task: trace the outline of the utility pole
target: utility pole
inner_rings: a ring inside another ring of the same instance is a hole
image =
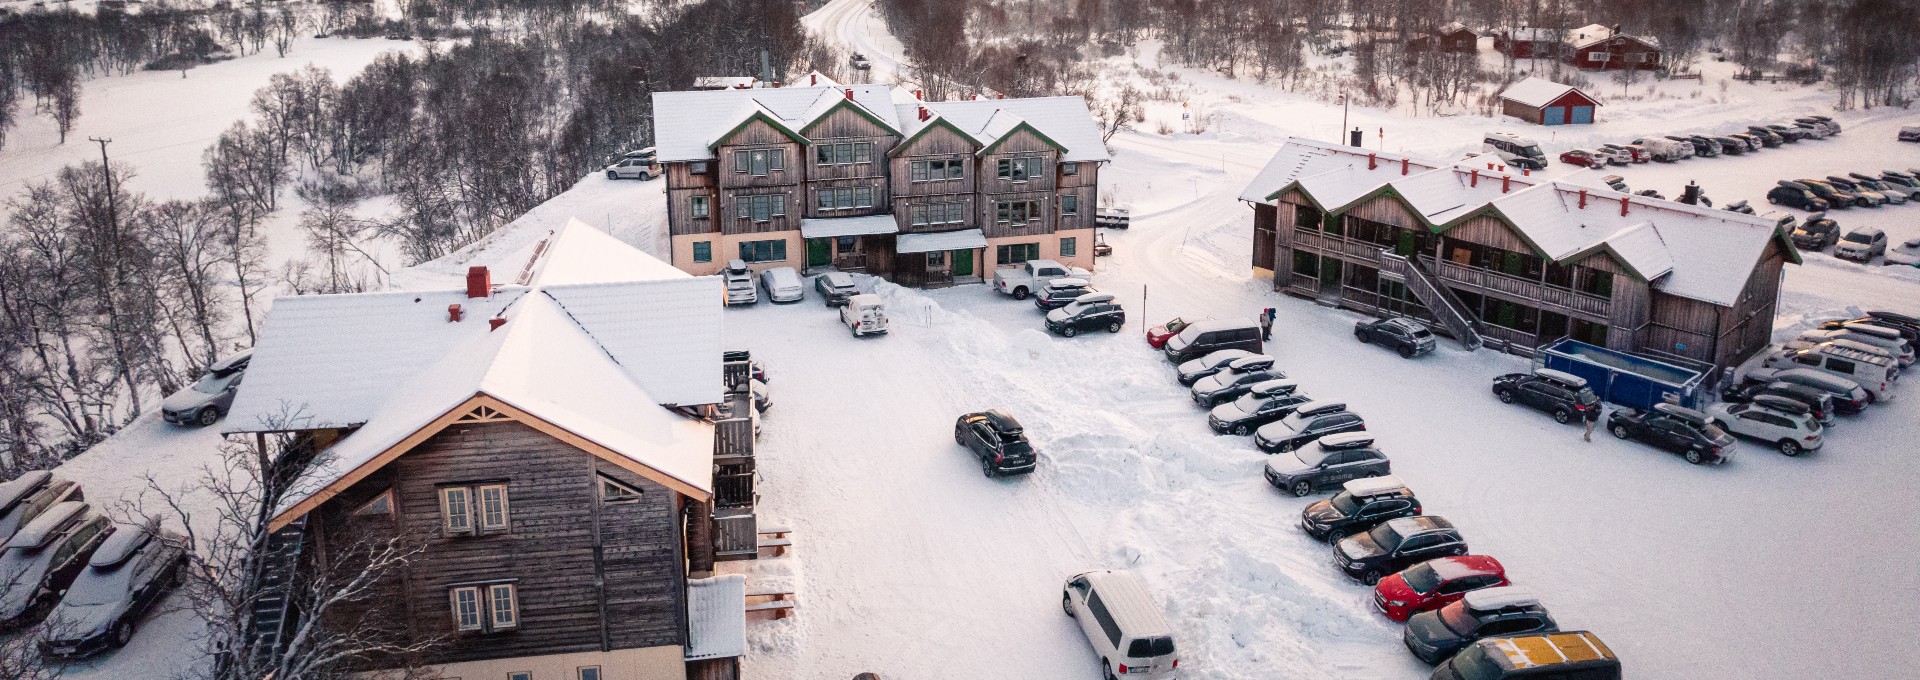
[[[113,251],[113,263],[110,275],[110,288],[105,294],[115,355],[120,365],[121,379],[126,383],[134,416],[143,412],[139,387],[134,378],[118,303],[119,297],[123,292],[126,276],[126,255],[122,250],[124,240],[121,236],[117,213],[117,197],[114,192],[107,148],[112,139],[88,137],[88,141],[97,142],[101,146],[103,175],[108,201],[108,245]]]
[[[1340,96],[1343,109],[1343,120],[1341,128],[1343,138],[1348,135],[1348,95],[1344,93]],[[1336,142],[1339,143],[1349,141],[1342,139],[1337,139]]]
[[[97,138],[89,137],[88,140],[99,144],[101,149],[103,174],[106,184],[106,188],[109,205],[109,218],[112,230],[118,232],[117,209],[117,204],[112,184],[112,177],[109,167],[109,162],[107,150],[107,144],[112,142],[111,138]]]

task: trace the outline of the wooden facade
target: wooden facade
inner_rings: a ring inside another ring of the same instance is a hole
[[[1614,35],[1605,39],[1567,48],[1567,59],[1572,65],[1584,69],[1658,69],[1662,62],[1660,49],[1646,40],[1626,35]]]
[[[1537,125],[1591,124],[1597,120],[1599,103],[1576,88],[1569,91],[1544,105],[1536,106],[1502,97],[1502,113]]]
[[[913,138],[904,142],[888,159],[891,191],[897,206],[894,215],[900,233],[935,232],[982,227],[982,209],[979,193],[981,166],[975,157],[981,145],[941,119],[919,131]],[[963,204],[963,222],[913,225],[912,210],[914,206],[957,204]],[[960,161],[964,175],[957,178],[914,180],[913,163]]]

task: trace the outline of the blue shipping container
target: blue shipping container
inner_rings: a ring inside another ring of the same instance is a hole
[[[1700,392],[1703,376],[1702,372],[1669,363],[1616,351],[1565,338],[1545,348],[1540,353],[1542,366],[1582,377],[1603,401],[1642,410],[1649,410],[1653,405],[1668,401],[1690,408],[1699,408],[1702,404]]]

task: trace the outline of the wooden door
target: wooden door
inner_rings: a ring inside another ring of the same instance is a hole
[[[974,249],[961,249],[952,251],[953,270],[953,276],[972,276]]]

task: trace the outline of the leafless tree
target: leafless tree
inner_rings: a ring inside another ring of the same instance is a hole
[[[156,205],[140,214],[141,227],[156,259],[155,272],[162,291],[163,306],[174,328],[173,335],[183,356],[189,359],[190,372],[196,372],[220,358],[227,307],[218,290],[226,269],[221,239],[225,235],[220,218],[207,204],[175,200]]]

